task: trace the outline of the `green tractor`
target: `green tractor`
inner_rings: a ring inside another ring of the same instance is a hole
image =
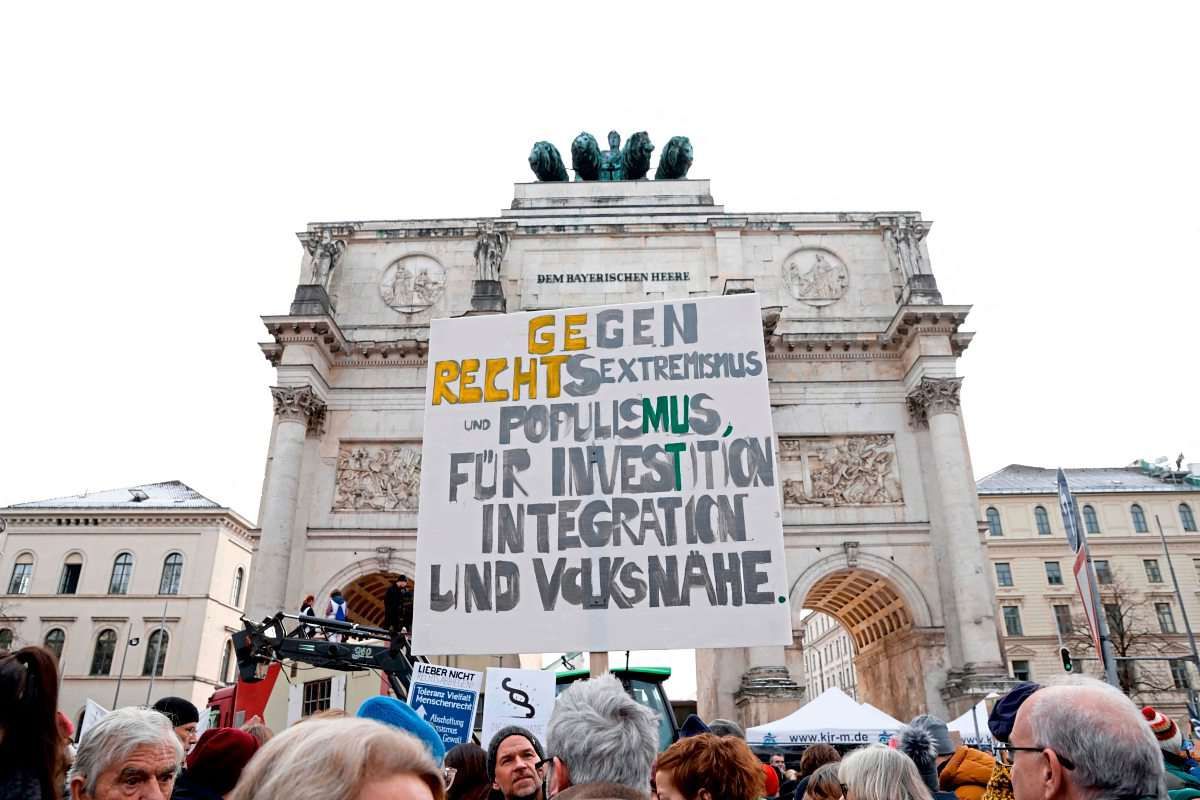
[[[662,683],[672,675],[670,667],[626,667],[609,669],[611,673],[620,680],[626,691],[634,700],[652,710],[659,719],[659,751],[664,750],[678,739],[680,729]],[[556,694],[565,690],[571,683],[590,678],[590,669],[576,669],[556,673]]]

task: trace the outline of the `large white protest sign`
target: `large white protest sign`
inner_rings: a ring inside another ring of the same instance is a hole
[[[556,680],[553,672],[504,668],[487,668],[486,675],[484,709],[480,741],[482,746],[487,748],[494,734],[502,728],[512,725],[519,726],[533,733],[544,746],[546,742],[546,729],[553,709],[556,693]]]
[[[433,321],[430,341],[417,554],[419,576],[413,642],[416,652],[450,654],[723,647],[789,644],[791,625],[759,297],[746,295]]]

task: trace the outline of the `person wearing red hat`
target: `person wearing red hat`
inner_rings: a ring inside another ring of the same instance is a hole
[[[1170,800],[1195,800],[1200,797],[1200,780],[1193,776],[1188,769],[1187,760],[1182,752],[1182,734],[1174,720],[1151,706],[1144,706],[1141,713],[1154,735],[1162,752],[1164,765],[1166,786]]]
[[[177,779],[171,800],[218,800],[231,791],[237,783],[243,769],[260,747],[258,740],[247,732],[232,728],[218,728],[205,731],[187,758],[187,770]]]

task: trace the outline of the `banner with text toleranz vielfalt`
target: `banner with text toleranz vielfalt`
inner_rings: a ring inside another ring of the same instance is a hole
[[[418,653],[463,654],[783,645],[792,642],[775,451],[758,295],[746,295],[433,320],[424,422],[413,646]]]

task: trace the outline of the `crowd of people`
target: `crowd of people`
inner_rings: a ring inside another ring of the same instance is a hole
[[[520,726],[503,728],[482,745],[464,742],[446,751],[438,733],[405,702],[386,696],[370,697],[351,715],[339,709],[316,713],[276,734],[257,718],[238,728],[210,728],[198,736],[199,712],[187,699],[166,696],[149,708],[121,708],[106,715],[75,742],[71,724],[58,709],[57,662],[44,647],[28,647],[0,658],[0,800],[114,800],[124,798],[199,800],[329,800],[760,800],[1195,800],[1200,798],[1200,765],[1190,757],[1177,722],[1152,707],[1139,708],[1117,688],[1078,676],[1058,685],[1019,684],[996,703],[987,724],[997,744],[989,752],[957,743],[944,721],[928,714],[915,717],[889,742],[843,752],[822,743],[806,747],[792,769],[784,752],[755,754],[737,723],[688,717],[676,742],[660,753],[656,713],[635,701],[612,674],[572,683],[558,698],[543,739]]]

